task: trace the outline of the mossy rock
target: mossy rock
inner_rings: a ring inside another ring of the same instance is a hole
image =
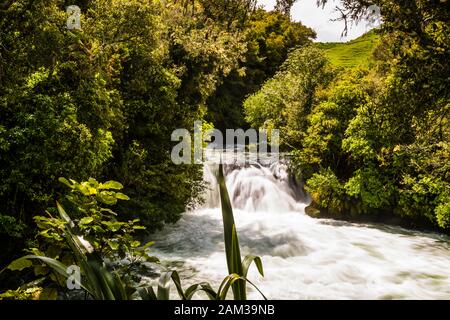
[[[317,207],[315,203],[312,203],[312,204],[306,207],[305,209],[305,213],[309,216],[316,218],[321,216],[321,210],[317,208]]]

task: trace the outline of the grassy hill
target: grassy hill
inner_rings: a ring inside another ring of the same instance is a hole
[[[372,58],[372,53],[375,47],[380,40],[380,36],[373,30],[356,39],[345,43],[318,43],[319,48],[323,49],[333,64],[337,66],[348,67],[365,66],[369,65],[370,61]]]

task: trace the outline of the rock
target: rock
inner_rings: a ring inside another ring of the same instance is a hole
[[[309,216],[316,218],[321,216],[321,211],[317,208],[315,203],[312,203],[312,204],[306,207],[305,209],[305,213]]]

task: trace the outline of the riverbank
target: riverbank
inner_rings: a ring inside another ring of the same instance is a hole
[[[338,214],[332,213],[325,208],[321,208],[313,202],[305,208],[305,214],[316,219],[330,219],[338,221],[343,221],[353,223],[368,223],[383,224],[408,229],[412,231],[431,232],[448,236],[450,234],[445,232],[430,222],[423,219],[413,219],[406,217],[401,217],[396,215],[392,212],[386,211],[381,211],[375,214],[374,213],[368,214],[364,213],[354,214]]]

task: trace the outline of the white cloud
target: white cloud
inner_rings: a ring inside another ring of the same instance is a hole
[[[331,0],[324,8],[316,6],[316,0],[298,0],[294,5],[291,12],[292,17],[294,21],[300,21],[305,25],[315,30],[317,34],[317,38],[316,41],[323,42],[342,42],[354,39],[360,36],[371,29],[364,20],[357,25],[352,24],[349,28],[348,35],[345,37],[341,37],[342,32],[344,29],[344,21],[332,21],[330,20],[339,17],[339,13],[335,12],[335,8],[340,2],[340,0]],[[276,0],[258,0],[258,3],[264,6],[266,10],[271,10],[275,7]]]

